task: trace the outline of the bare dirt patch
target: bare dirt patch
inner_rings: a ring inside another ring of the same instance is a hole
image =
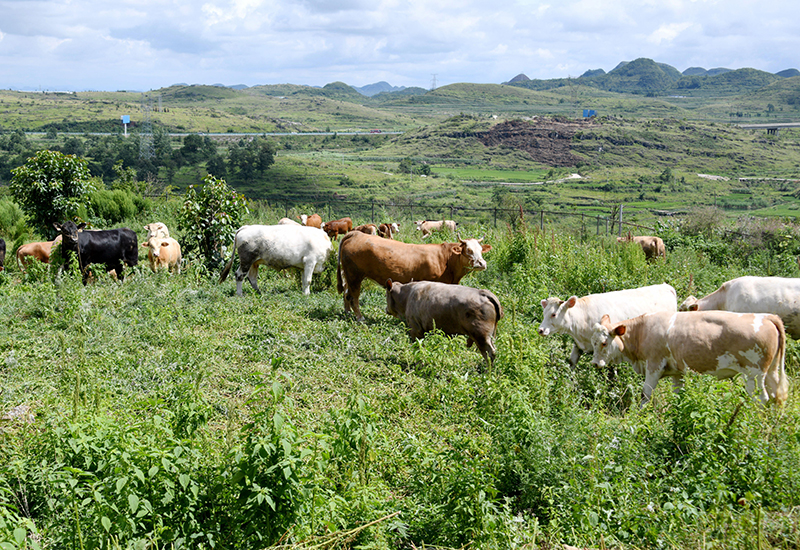
[[[592,126],[593,122],[572,121],[560,120],[556,118],[547,118],[528,121],[516,120],[508,121],[495,125],[491,130],[477,133],[476,137],[487,147],[507,147],[527,152],[536,161],[550,166],[561,167],[575,166],[584,159],[572,153],[572,138],[577,131],[584,130]]]

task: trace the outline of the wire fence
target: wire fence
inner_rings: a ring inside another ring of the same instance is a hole
[[[334,194],[332,198],[310,197],[304,200],[283,195],[265,194],[250,194],[248,198],[263,203],[287,217],[296,219],[299,214],[319,213],[326,221],[348,216],[356,223],[383,223],[401,220],[434,220],[451,219],[461,223],[469,223],[500,227],[524,222],[528,226],[537,225],[543,231],[547,225],[570,226],[586,237],[590,234],[622,236],[628,232],[656,232],[655,223],[658,215],[650,211],[627,210],[621,205],[616,205],[605,211],[596,206],[583,211],[554,210],[519,207],[510,208],[448,204],[435,204],[418,201],[400,201],[356,200]]]

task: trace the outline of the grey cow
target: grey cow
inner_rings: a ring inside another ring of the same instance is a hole
[[[467,335],[467,348],[474,342],[483,356],[490,364],[494,361],[496,350],[494,344],[497,322],[503,317],[503,309],[497,297],[491,291],[452,284],[427,281],[419,281],[403,284],[388,280],[386,284],[387,292],[386,296],[387,302],[386,313],[405,320],[411,340],[420,339],[425,333],[437,328],[449,335]]]

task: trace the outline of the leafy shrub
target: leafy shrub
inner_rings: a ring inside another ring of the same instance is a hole
[[[52,222],[61,222],[65,219],[74,217],[79,207],[87,203],[89,194],[95,187],[89,171],[87,161],[79,157],[64,155],[58,151],[40,150],[21,167],[14,169],[10,187],[16,201],[42,234],[53,234]]]
[[[113,225],[121,223],[126,220],[132,219],[148,208],[149,201],[130,191],[121,189],[109,190],[101,189],[90,194],[90,205],[89,210],[92,216],[99,218],[102,222],[98,225]]]
[[[202,259],[208,269],[218,269],[223,262],[223,254],[228,243],[232,242],[235,235],[248,211],[247,201],[243,195],[237,193],[222,180],[209,175],[204,178],[202,187],[189,186],[185,195],[183,206],[178,217],[179,229],[184,231],[183,249],[184,255],[190,258],[194,256]]]

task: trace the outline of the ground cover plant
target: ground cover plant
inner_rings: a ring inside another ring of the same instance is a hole
[[[499,327],[496,364],[479,374],[483,359],[460,338],[450,339],[435,331],[416,344],[408,342],[402,322],[385,314],[384,290],[370,282],[362,295],[364,324],[344,314],[332,264],[315,282],[310,296],[302,296],[297,274],[260,270],[261,296],[249,290],[236,298],[232,282],[220,285],[201,260],[188,263],[181,275],[151,274],[144,262],[120,285],[101,272],[85,287],[77,275],[34,266],[24,275],[11,264],[0,276],[0,388],[0,538],[2,548],[422,548],[551,548],[560,543],[589,547],[652,548],[797,548],[800,543],[800,413],[795,390],[800,352],[792,340],[786,352],[791,394],[784,408],[758,405],[740,382],[690,376],[682,393],[660,384],[650,406],[637,408],[641,379],[624,365],[613,374],[596,370],[584,357],[574,369],[568,366],[570,341],[537,336],[541,299],[670,282],[682,297],[709,292],[723,281],[741,274],[800,276],[798,227],[776,220],[735,228],[718,215],[705,212],[657,227],[668,248],[666,261],[647,263],[638,248],[560,226],[467,224],[460,230],[492,243],[486,271],[469,275],[462,284],[492,289],[506,309]],[[177,230],[181,200],[153,200],[152,210],[123,222],[138,229],[156,219]],[[244,222],[272,223],[285,213],[256,202]],[[408,219],[403,219],[402,240],[420,242]]]

